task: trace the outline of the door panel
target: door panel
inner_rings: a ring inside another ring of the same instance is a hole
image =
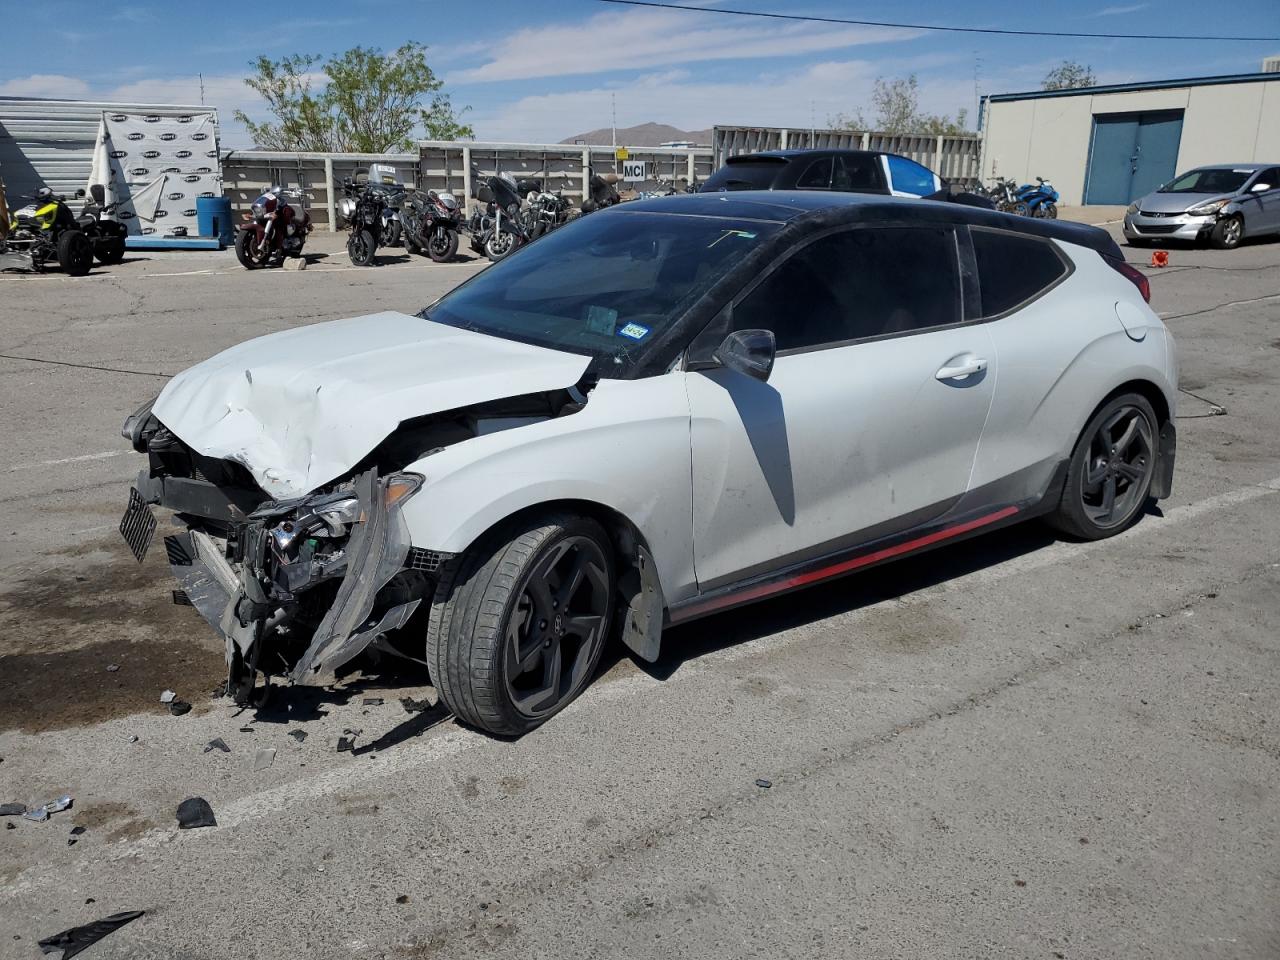
[[[1085,195],[1085,204],[1126,204],[1148,193],[1174,176],[1181,134],[1183,110],[1134,114],[1095,115]]]
[[[749,575],[922,523],[944,512],[967,488],[996,378],[994,350],[984,324],[779,356],[767,383],[724,369],[686,374],[692,422],[695,569],[702,591]],[[987,368],[962,379],[938,380],[937,373],[946,366],[962,366],[966,358],[986,360]]]

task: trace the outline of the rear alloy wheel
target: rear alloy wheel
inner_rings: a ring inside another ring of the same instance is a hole
[[[57,259],[63,270],[71,276],[83,276],[88,274],[92,266],[93,260],[92,244],[81,230],[66,230],[58,237],[57,248]]]
[[[497,735],[516,736],[532,730],[569,704],[590,682],[611,629],[615,580],[612,547],[605,531],[592,519],[557,513],[495,532],[444,569],[433,601],[426,639],[426,659],[439,696],[461,721]]]
[[[1221,249],[1233,249],[1239,246],[1244,237],[1244,227],[1243,220],[1238,216],[1230,216],[1219,221],[1213,228],[1210,234],[1210,243],[1215,247]]]
[[[1068,474],[1058,509],[1049,519],[1058,529],[1080,539],[1098,540],[1120,533],[1134,522],[1145,507],[1154,475],[1156,456],[1157,419],[1149,402],[1139,394],[1124,394],[1108,402],[1092,417],[1079,438],[1068,469]]]

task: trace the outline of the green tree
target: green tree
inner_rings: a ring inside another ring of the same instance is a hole
[[[967,110],[960,109],[954,118],[948,115],[925,114],[920,111],[919,102],[918,79],[914,73],[907,77],[888,80],[882,77],[875,80],[870,100],[874,113],[869,124],[860,110],[831,116],[828,121],[834,128],[863,131],[867,130],[895,134],[953,135],[966,133]]]
[[[1048,72],[1042,81],[1042,90],[1057,90],[1083,88],[1091,87],[1096,85],[1096,78],[1090,66],[1069,60],[1065,60]]]
[[[455,110],[442,84],[426,62],[426,47],[410,41],[388,56],[373,48],[357,47],[326,60],[316,55],[293,55],[276,62],[262,56],[251,64],[255,73],[244,81],[264,99],[274,119],[256,123],[239,109],[234,113],[258,146],[265,149],[380,153],[412,149],[415,131],[420,131],[429,139],[460,139],[474,137],[474,130],[459,119],[468,108]]]

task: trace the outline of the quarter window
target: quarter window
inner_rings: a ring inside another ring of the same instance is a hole
[[[1041,294],[1064,276],[1068,268],[1061,255],[1050,242],[1023,235],[974,228],[971,232],[978,268],[983,317],[993,317],[1009,311]]]
[[[866,227],[830,235],[806,245],[786,260],[733,308],[733,329],[768,329],[774,332],[779,350],[796,350],[853,340],[906,333],[956,323],[961,319],[955,238],[952,229],[929,227]]]
[[[839,191],[860,192],[883,192],[883,180],[879,158],[876,154],[840,155],[836,160],[832,188]]]
[[[899,192],[921,197],[935,193],[938,189],[933,173],[922,165],[904,157],[890,154],[885,156],[888,163],[893,190]]]
[[[828,189],[831,183],[832,163],[831,156],[813,161],[796,182],[796,189]]]

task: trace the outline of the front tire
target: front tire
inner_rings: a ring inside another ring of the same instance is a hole
[[[68,275],[77,277],[87,275],[92,267],[93,259],[92,245],[83,232],[78,230],[66,230],[57,239],[57,258],[61,267]]]
[[[1210,242],[1213,247],[1220,249],[1234,249],[1239,246],[1244,237],[1244,227],[1243,220],[1238,216],[1230,216],[1219,221],[1212,229],[1210,236]]]
[[[444,568],[432,604],[426,639],[426,661],[440,698],[461,721],[500,736],[519,736],[537,727],[574,700],[590,682],[610,632],[615,586],[613,551],[606,532],[593,519],[558,513],[499,528]]]
[[[1091,417],[1078,439],[1068,469],[1068,474],[1057,510],[1048,518],[1051,525],[1073,537],[1083,540],[1099,540],[1118,534],[1134,523],[1146,506],[1156,466],[1159,425],[1150,401],[1138,394],[1128,393],[1116,397],[1105,404]]]
[[[452,230],[444,230],[442,236],[440,231],[434,231],[428,241],[426,249],[428,255],[432,261],[439,263],[449,262],[457,253],[459,242],[459,234]]]
[[[373,263],[377,247],[372,233],[368,230],[364,229],[351,234],[347,244],[348,253],[352,263],[357,266],[368,266]]]
[[[260,243],[255,229],[247,228],[239,231],[235,237],[234,247],[237,258],[244,267],[251,270],[266,265],[270,256],[270,250],[265,243]]]
[[[104,265],[115,265],[120,263],[124,258],[126,251],[126,243],[123,237],[114,237],[101,242],[95,254],[100,263]]]
[[[484,252],[490,261],[497,262],[509,256],[519,244],[518,238],[514,233],[504,232],[496,232],[484,243]]]

